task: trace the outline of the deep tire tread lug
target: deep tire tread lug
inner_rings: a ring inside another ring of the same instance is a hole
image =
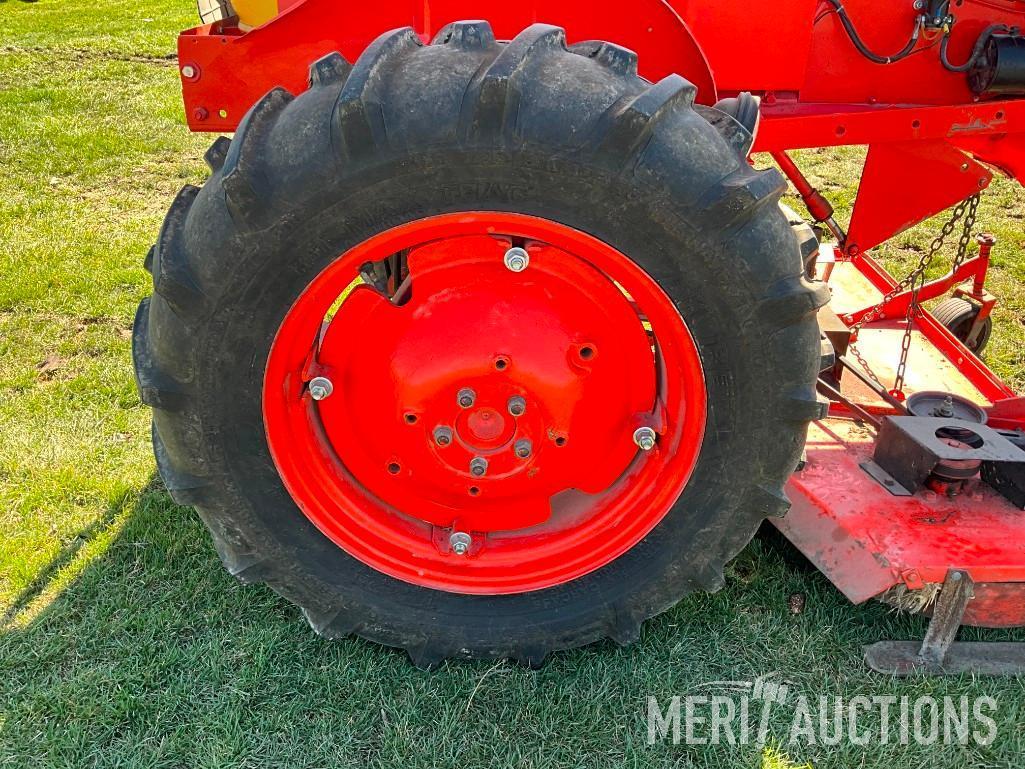
[[[467,91],[462,111],[463,135],[470,140],[502,139],[508,141],[513,137],[519,106],[520,90],[517,84],[518,76],[532,58],[552,51],[565,49],[565,31],[561,28],[545,24],[533,24],[515,37],[478,76]]]
[[[158,470],[165,487],[176,504],[184,506],[202,505],[212,484],[209,479],[180,470],[175,464],[173,458],[169,455],[157,429],[155,424],[152,428],[152,440],[154,453]]]
[[[625,77],[633,77],[638,75],[638,57],[634,51],[608,42],[597,40],[590,40],[576,43],[567,47],[570,52],[590,58],[618,75]]]
[[[165,217],[151,260],[151,270],[153,279],[154,291],[162,297],[178,312],[186,313],[200,310],[203,304],[203,295],[192,275],[181,242],[188,215],[199,191],[198,187],[186,185],[179,192]]]
[[[207,150],[204,155],[204,159],[211,171],[215,173],[219,171],[223,168],[231,144],[231,140],[227,137],[219,136]]]
[[[326,55],[315,61],[310,65],[308,77],[308,84],[310,88],[315,88],[342,83],[347,79],[352,69],[352,64],[345,59],[338,51]]]
[[[756,306],[756,314],[760,321],[772,328],[779,329],[802,321],[810,316],[815,315],[819,309],[829,303],[831,296],[828,286],[824,283],[808,281],[803,274],[798,274],[772,284]]]
[[[396,60],[422,47],[422,42],[410,26],[382,34],[361,54],[351,69],[338,97],[333,118],[333,125],[339,138],[337,143],[344,158],[350,161],[358,159],[361,154],[371,155],[375,150],[387,146],[386,130],[380,106],[373,101],[371,95],[379,80],[387,74]]]
[[[745,162],[702,197],[701,214],[712,228],[719,230],[726,234],[747,222],[757,213],[767,206],[777,206],[780,198],[786,189],[786,181],[776,169],[754,171]]]
[[[240,123],[227,151],[223,166],[221,183],[232,219],[243,229],[258,229],[263,223],[263,215],[270,189],[262,170],[262,161],[264,154],[264,141],[270,133],[278,116],[293,99],[292,94],[283,88],[278,87],[271,90],[254,105]]]
[[[446,45],[465,50],[485,50],[493,46],[496,42],[494,34],[490,25],[487,21],[475,20],[452,22],[440,29],[430,45]]]
[[[673,111],[678,105],[692,105],[697,90],[690,82],[673,73],[639,94],[611,107],[607,114],[599,123],[594,151],[613,160],[621,168],[629,167],[634,159],[640,155],[660,120]]]
[[[149,330],[149,309],[151,300],[147,296],[140,304],[137,310],[132,331],[132,354],[136,385],[142,402],[152,408],[168,411],[176,411],[181,408],[184,402],[184,394],[173,378],[160,371],[150,349]]]

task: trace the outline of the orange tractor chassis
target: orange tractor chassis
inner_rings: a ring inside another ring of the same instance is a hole
[[[651,128],[685,88],[689,104],[742,154],[769,152],[798,191],[816,230],[791,217],[808,274],[799,280],[779,277],[757,307],[768,335],[801,300],[822,328],[818,398],[792,397],[792,420],[808,426],[806,449],[785,487],[792,509],[765,479],[745,497],[856,604],[874,597],[934,616],[924,645],[879,643],[866,651],[871,666],[890,672],[1025,671],[1025,652],[1016,644],[955,644],[957,626],[1025,626],[1025,403],[980,360],[996,300],[984,285],[995,239],[979,235],[977,255],[968,256],[978,198],[998,172],[1025,183],[1025,7],[1020,0],[913,1],[772,0],[762,3],[643,0],[630,4],[574,0],[516,3],[457,0],[373,4],[296,0],[280,2],[277,15],[250,26],[222,2],[224,17],[180,34],[178,50],[186,114],[192,131],[240,132],[207,155],[231,220],[259,231],[259,212],[273,209],[257,183],[272,165],[288,183],[288,164],[305,164],[301,151],[263,162],[238,140],[288,142],[287,110],[311,109],[328,81],[342,89],[331,119],[343,128],[323,145],[355,168],[362,162],[351,147],[396,131],[385,97],[417,101],[396,85],[378,87],[372,79],[410,56],[445,73],[443,45],[484,52],[512,40],[499,58],[468,66],[459,126],[475,142],[491,130],[483,106],[467,114],[465,92],[485,106],[493,93],[506,105],[545,102],[522,77],[531,56],[582,54],[650,87],[649,96],[625,96],[587,131],[609,132],[594,152],[636,158],[664,140]],[[434,210],[364,240],[281,300],[289,310],[261,333],[270,339],[262,382],[262,426],[277,475],[310,524],[360,563],[428,596],[472,595],[481,607],[567,586],[623,564],[673,519],[667,512],[702,472],[701,458],[733,382],[701,337],[701,296],[639,260],[583,224],[571,226],[561,197],[537,207],[528,191],[519,206],[514,175],[505,202]],[[212,518],[202,462],[181,471],[188,435],[161,411],[176,411],[164,373],[177,359],[159,348],[173,325],[155,304],[141,310],[135,362],[144,399],[155,406],[157,457],[169,488],[208,519],[227,567],[244,579],[264,579],[263,563]],[[414,640],[340,601],[319,608],[299,599],[316,630],[330,636],[353,632],[406,648],[420,665],[448,656],[512,656],[534,665],[549,651],[607,635],[625,641],[670,598],[654,594],[566,641],[527,640],[513,648],[474,634],[461,651],[455,641]],[[203,249],[184,222],[220,208],[193,189],[175,202],[152,260],[157,294],[181,317],[208,301],[197,256],[187,275],[168,253]],[[957,204],[944,236],[961,237],[958,260],[947,275],[927,282],[923,270],[898,282],[868,252],[910,227]],[[847,228],[787,154],[792,149],[868,145],[858,193]],[[745,166],[693,205],[732,233],[740,199],[779,196],[769,176],[758,183]],[[382,189],[332,215],[373,217],[400,193]],[[380,413],[353,409],[395,389],[395,426],[382,427]],[[477,275],[455,303],[439,301],[467,269]],[[464,201],[472,192],[436,181],[438,197]],[[957,303],[931,315],[919,303],[950,294]],[[687,584],[714,588],[722,574],[712,566]],[[746,353],[749,368],[773,353],[768,342]],[[747,257],[724,248],[721,273]],[[522,113],[502,135],[530,133]],[[468,317],[484,325],[483,336],[462,333]],[[302,592],[275,572],[279,593]],[[751,432],[779,430],[751,415]],[[397,525],[394,512],[416,509],[415,519]],[[354,371],[380,371],[385,381],[355,377]],[[780,435],[782,457],[791,451],[789,433]],[[521,274],[537,282],[510,284],[508,276]],[[362,94],[350,109],[346,88]],[[534,331],[510,326],[513,314]],[[610,402],[630,418],[610,416]],[[327,238],[310,234],[312,250]]]

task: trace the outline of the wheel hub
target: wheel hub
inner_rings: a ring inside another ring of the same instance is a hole
[[[595,568],[642,537],[665,514],[693,467],[704,423],[704,386],[695,347],[672,303],[651,280],[621,255],[586,235],[554,223],[507,214],[468,214],[423,221],[386,233],[343,256],[313,283],[284,321],[267,364],[267,436],[282,477],[303,512],[342,547],[371,566],[416,583],[468,592],[515,592],[555,584]],[[356,285],[337,303],[354,265],[402,251],[409,272],[405,290],[391,295],[371,285]],[[315,400],[307,387],[314,378],[330,381],[334,396]],[[635,436],[645,426],[661,443],[640,451]],[[453,533],[467,533],[472,544],[464,543],[456,565],[451,544]],[[687,381],[664,376],[670,360],[678,360]]]

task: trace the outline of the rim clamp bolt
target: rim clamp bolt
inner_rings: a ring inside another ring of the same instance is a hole
[[[512,247],[505,252],[504,259],[504,265],[511,271],[516,273],[524,271],[529,266],[529,255],[527,251],[520,247]]]
[[[311,398],[316,401],[320,401],[325,399],[331,395],[333,391],[333,383],[326,377],[319,376],[310,380],[308,388]]]
[[[472,538],[468,533],[462,532],[453,532],[449,538],[449,543],[453,553],[460,556],[465,555],[469,550],[472,543]]]
[[[649,451],[655,447],[657,436],[654,430],[650,427],[645,426],[639,428],[634,432],[633,437],[634,442],[642,451]]]

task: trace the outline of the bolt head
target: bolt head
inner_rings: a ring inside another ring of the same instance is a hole
[[[314,377],[309,384],[309,392],[312,399],[316,401],[320,401],[325,399],[331,395],[333,391],[333,384],[327,377]]]
[[[645,426],[637,429],[633,435],[633,439],[636,445],[643,451],[649,451],[655,447],[657,437],[655,431],[650,427]]]
[[[476,398],[475,392],[470,388],[461,388],[457,394],[457,401],[459,406],[463,408],[469,408],[474,405]]]
[[[504,259],[504,264],[511,272],[522,272],[529,266],[529,255],[527,251],[520,247],[512,247],[505,252]]]
[[[507,408],[510,414],[516,417],[520,416],[525,412],[526,406],[526,402],[524,398],[520,396],[512,396],[507,403]]]
[[[482,457],[475,457],[471,460],[469,468],[472,476],[481,477],[485,475],[488,467],[488,463],[486,459]]]
[[[193,79],[197,76],[198,72],[195,66],[189,64],[185,64],[181,69],[181,74],[184,78],[189,80]]]
[[[452,430],[446,426],[439,426],[434,429],[433,436],[436,444],[440,446],[446,446],[450,444],[452,440]]]
[[[472,543],[472,539],[469,534],[462,532],[453,532],[449,538],[449,543],[453,553],[457,555],[465,555],[469,550]]]
[[[517,457],[524,459],[530,457],[532,450],[532,442],[528,439],[520,439],[514,443],[514,452]]]

